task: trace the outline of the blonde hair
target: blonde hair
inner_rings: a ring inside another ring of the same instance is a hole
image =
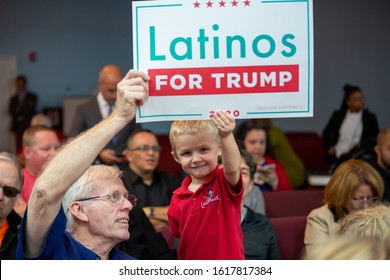
[[[337,236],[324,242],[314,246],[311,250],[310,260],[390,260],[390,244],[385,242],[374,239],[367,238],[357,239],[348,238],[348,237]],[[305,257],[304,259],[310,259]]]
[[[176,143],[178,136],[187,135],[195,135],[201,132],[208,132],[214,137],[217,142],[219,142],[219,137],[217,129],[212,121],[208,120],[189,120],[185,121],[175,121],[172,123],[169,136],[172,149],[174,153],[176,150]]]
[[[349,213],[349,207],[353,192],[359,187],[364,184],[368,185],[372,188],[374,195],[378,197],[381,201],[384,190],[384,185],[382,177],[379,174],[371,165],[362,160],[351,159],[341,164],[334,172],[324,191],[324,204],[328,204],[328,206],[334,215],[336,221],[338,221]]]
[[[354,239],[367,237],[376,239],[382,241],[390,242],[390,210],[389,205],[382,204],[378,204],[373,207],[351,213],[346,216],[340,223],[336,234],[340,235],[344,235],[346,237]]]
[[[51,128],[53,127],[53,123],[49,116],[46,115],[42,113],[37,113],[39,114],[34,115],[30,122],[30,126],[43,125],[48,127]]]
[[[41,131],[47,131],[55,133],[55,131],[51,128],[47,126],[43,125],[33,125],[35,126],[31,126],[26,129],[23,134],[23,146],[26,147],[30,147],[34,146],[35,142],[35,134]]]

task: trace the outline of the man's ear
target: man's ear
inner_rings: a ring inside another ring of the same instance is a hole
[[[76,201],[75,201],[71,203],[69,207],[69,210],[74,217],[83,222],[88,222],[88,216],[84,211],[82,204]]]
[[[132,155],[131,151],[130,151],[127,149],[125,149],[122,153],[130,163],[131,159],[131,155]]]
[[[381,155],[380,156],[381,152],[380,154],[380,149],[378,145],[375,145],[374,149],[375,151],[377,156],[380,157]]]
[[[26,146],[24,147],[23,148],[23,154],[25,159],[29,159],[30,157],[31,152],[31,148],[27,146]]]
[[[179,159],[174,151],[171,151],[171,155],[173,156],[174,160],[180,164],[181,163]]]

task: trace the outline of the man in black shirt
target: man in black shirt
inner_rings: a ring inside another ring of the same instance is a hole
[[[137,203],[146,213],[156,229],[167,224],[167,210],[172,197],[172,193],[180,184],[176,175],[161,171],[156,169],[158,165],[159,161],[161,147],[159,145],[157,137],[152,131],[145,129],[141,129],[133,132],[130,136],[127,143],[127,148],[124,153],[128,161],[128,166],[121,168],[124,172],[122,179],[127,190],[138,198]]]

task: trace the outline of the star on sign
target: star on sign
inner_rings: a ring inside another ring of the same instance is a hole
[[[220,7],[225,7],[226,2],[222,1],[220,1],[219,4]]]
[[[243,0],[244,6],[250,6],[250,2],[252,1],[246,0],[244,2]]]
[[[207,8],[211,7],[212,9],[213,2],[210,1],[210,0],[205,4],[207,4]]]
[[[235,0],[232,1],[231,3],[233,8],[234,6],[237,7],[238,7],[238,2]]]
[[[200,8],[200,4],[197,0],[194,4],[193,2],[194,8]]]

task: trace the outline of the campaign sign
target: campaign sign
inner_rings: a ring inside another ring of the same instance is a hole
[[[151,79],[149,85],[149,98],[145,104],[137,110],[137,122],[176,120],[208,119],[218,110],[228,111],[237,118],[313,117],[313,33],[312,0],[184,0],[180,1],[168,0],[158,1],[133,1],[133,30],[134,68],[147,72]]]

